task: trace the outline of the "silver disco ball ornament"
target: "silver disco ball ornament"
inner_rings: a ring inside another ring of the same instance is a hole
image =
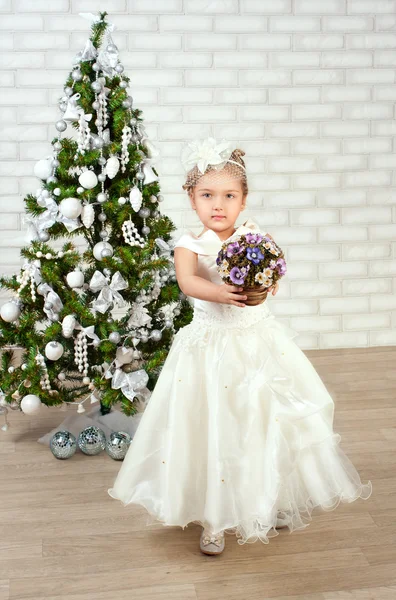
[[[106,438],[103,430],[95,426],[89,426],[82,430],[78,437],[77,442],[78,446],[83,453],[89,455],[96,455],[105,449],[106,445]]]
[[[109,456],[115,460],[123,460],[129,448],[129,446],[132,440],[131,436],[128,433],[120,431],[121,432],[112,432],[109,439],[106,444],[106,451]]]
[[[75,436],[66,430],[62,430],[56,432],[52,437],[50,441],[50,448],[52,453],[56,458],[61,459],[67,459],[74,455],[76,451],[77,447],[76,440]]]

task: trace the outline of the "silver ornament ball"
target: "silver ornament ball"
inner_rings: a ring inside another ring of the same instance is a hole
[[[123,89],[126,89],[128,87],[128,83],[126,81],[122,80],[119,85],[121,85],[119,86]]]
[[[50,235],[49,235],[48,231],[41,231],[39,234],[39,240],[43,242],[45,242],[49,240],[50,239]]]
[[[58,120],[55,124],[56,129],[60,132],[64,132],[66,130],[67,126],[67,125],[66,121],[62,120]]]
[[[81,81],[82,79],[82,74],[80,70],[78,69],[77,69],[73,71],[71,75],[73,80],[76,81]]]
[[[162,332],[161,331],[157,329],[153,329],[150,336],[154,341],[158,341],[161,340],[162,336]]]
[[[101,222],[105,222],[107,219],[107,217],[105,213],[100,213],[98,216],[98,220]]]
[[[144,207],[140,209],[138,213],[140,217],[144,218],[148,218],[150,216],[151,212],[149,208],[145,207]]]
[[[92,81],[91,87],[94,91],[99,93],[102,89],[102,83],[99,81],[94,81],[93,83]]]
[[[93,146],[98,149],[102,148],[104,144],[104,140],[100,137],[98,136],[93,139]]]
[[[121,338],[120,333],[118,332],[111,332],[109,336],[109,341],[115,344],[117,344],[120,342]]]

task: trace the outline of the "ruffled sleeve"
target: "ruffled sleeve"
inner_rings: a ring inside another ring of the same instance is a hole
[[[204,235],[202,237],[198,238],[194,236],[190,233],[185,233],[175,242],[174,248],[179,247],[183,247],[191,250],[197,254],[202,255],[217,255],[220,249],[221,245],[221,241],[214,235],[209,237]]]

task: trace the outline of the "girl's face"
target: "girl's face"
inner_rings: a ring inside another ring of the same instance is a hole
[[[245,205],[247,196],[243,194],[242,183],[240,179],[233,178],[227,175],[227,171],[224,171],[224,176],[220,177],[218,172],[211,171],[202,177],[200,179],[190,194],[190,200],[192,208],[196,210],[199,218],[206,227],[219,233],[223,232],[226,233],[233,228],[238,216]],[[220,215],[222,218],[213,218]]]

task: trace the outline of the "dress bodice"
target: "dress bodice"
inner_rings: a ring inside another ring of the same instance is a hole
[[[232,239],[236,236],[251,232],[260,232],[260,228],[254,220],[248,218],[244,224],[239,226],[234,233],[225,240],[220,239],[216,232],[209,229],[199,236],[196,235],[190,230],[182,234],[173,247],[184,247],[190,249],[198,255],[197,275],[219,285],[224,283],[217,270],[216,259],[223,243]],[[267,316],[272,315],[267,300],[260,305],[240,307],[229,304],[207,301],[187,296],[194,309],[193,321],[205,325],[243,328]]]

